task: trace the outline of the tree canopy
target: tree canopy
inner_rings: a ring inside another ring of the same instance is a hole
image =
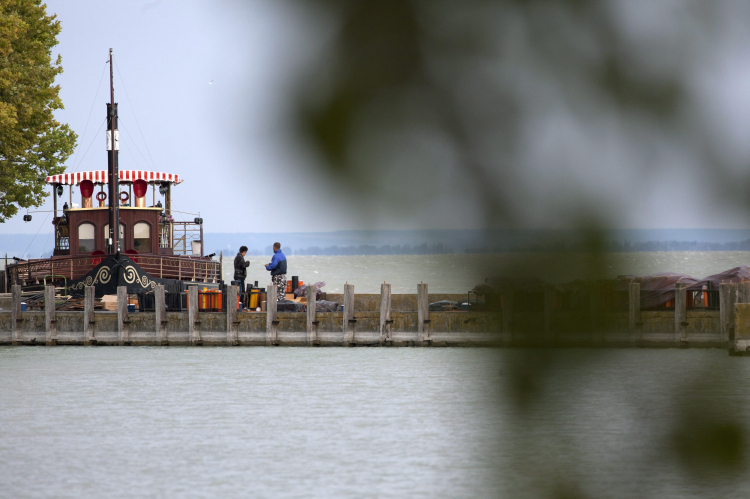
[[[61,26],[55,15],[47,15],[46,6],[41,4],[41,0],[0,0],[0,223],[18,213],[18,207],[40,206],[48,194],[44,190],[46,176],[63,173],[63,164],[73,151],[78,136],[66,125],[54,119],[54,111],[63,107],[59,94],[60,86],[54,84],[55,77],[63,71],[60,56],[52,63],[51,49],[56,45]]]

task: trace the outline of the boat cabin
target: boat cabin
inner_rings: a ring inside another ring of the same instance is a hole
[[[120,251],[134,255],[182,255],[203,256],[202,220],[198,217],[191,221],[175,221],[172,216],[171,197],[171,187],[181,183],[182,179],[176,174],[135,170],[121,170],[119,174],[120,194],[114,202],[118,203],[120,223],[119,233]],[[45,180],[52,186],[54,202],[55,245],[53,256],[96,256],[110,253],[108,246],[109,222],[109,204],[105,187],[108,182],[106,170],[100,170],[50,176]],[[68,200],[63,204],[60,216],[58,216],[58,199],[64,195],[64,186],[69,187]],[[74,196],[75,190],[79,191],[80,197]]]

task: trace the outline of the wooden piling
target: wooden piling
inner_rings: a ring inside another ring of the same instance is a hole
[[[687,312],[686,308],[687,300],[687,296],[686,285],[680,281],[675,284],[675,342],[683,342],[687,341],[686,331],[687,321]]]
[[[266,346],[278,345],[278,326],[279,322],[277,318],[277,285],[271,285],[267,287],[266,310],[267,315],[266,322]]]
[[[129,325],[130,324],[128,310],[128,301],[127,286],[117,286],[117,299],[118,321],[118,344],[121,346],[130,344]]]
[[[417,287],[418,337],[418,345],[423,346],[430,346],[430,327],[429,310],[428,285],[420,282]]]
[[[155,314],[156,344],[159,345],[164,346],[168,345],[167,328],[168,321],[166,319],[166,310],[165,289],[164,285],[157,285],[154,292],[155,302]]]
[[[55,311],[55,290],[54,286],[45,286],[45,318],[46,340],[46,345],[57,345],[57,325]]]
[[[591,339],[594,343],[603,343],[603,325],[601,320],[602,314],[602,285],[598,282],[592,282],[589,286],[590,327]]]
[[[384,282],[381,286],[381,293],[379,314],[380,344],[384,345],[392,341],[392,331],[391,308],[391,285]]]
[[[94,312],[95,286],[85,286],[84,291],[84,345],[90,345],[95,341],[94,336],[94,329],[95,323]]]
[[[728,342],[734,341],[735,325],[735,316],[736,312],[735,305],[737,302],[737,283],[721,283],[719,288],[720,306],[720,321],[721,341]]]
[[[190,286],[189,289],[188,303],[189,317],[189,341],[192,346],[196,346],[201,344],[199,312],[199,290],[198,286]]]
[[[227,344],[231,346],[235,346],[239,345],[238,336],[239,321],[238,320],[238,312],[237,308],[239,288],[237,285],[231,285],[227,287],[226,297],[227,323]]]
[[[510,286],[505,286],[502,290],[501,298],[502,300],[502,319],[503,323],[502,325],[504,334],[509,336],[511,341],[513,340],[512,324],[514,289]]]
[[[543,305],[544,309],[544,327],[545,339],[547,343],[553,343],[555,339],[554,335],[553,326],[556,304],[556,290],[554,284],[545,284],[544,287]]]
[[[642,341],[642,330],[640,296],[640,283],[634,282],[629,283],[629,312],[628,329],[631,334],[632,339],[637,342]]]
[[[316,311],[317,289],[314,285],[308,284],[306,289],[307,293],[307,301],[306,305],[307,315],[306,327],[307,335],[307,340],[308,346],[319,344],[317,337],[317,328],[318,322],[316,318]]]
[[[346,283],[344,287],[344,305],[342,321],[343,333],[343,346],[354,346],[354,332],[356,323],[356,319],[354,319],[354,305],[355,301],[354,290],[354,285]]]
[[[21,345],[23,342],[23,320],[21,309],[22,296],[21,285],[12,285],[11,289],[12,297],[12,318],[12,345]]]
[[[750,282],[744,281],[746,282],[741,282],[736,284],[736,297],[737,295],[736,303],[750,303]]]

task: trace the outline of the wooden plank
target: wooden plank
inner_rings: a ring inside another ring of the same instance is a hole
[[[95,323],[94,318],[94,308],[95,288],[92,286],[85,286],[84,291],[84,345],[91,345],[94,340],[94,327]]]
[[[629,285],[629,312],[628,329],[632,336],[634,341],[641,341],[642,337],[641,307],[640,300],[640,283],[632,282]]]
[[[344,287],[344,305],[342,321],[343,322],[342,327],[344,335],[343,338],[343,346],[354,346],[354,332],[355,328],[354,315],[354,285],[346,283]]]
[[[201,344],[200,326],[199,317],[199,287],[194,285],[189,287],[188,307],[189,313],[189,341],[192,346],[196,346]]]
[[[126,286],[117,286],[117,299],[118,321],[118,344],[122,346],[130,343],[129,332],[129,326],[128,305],[127,300],[128,298]]]
[[[421,346],[429,346],[430,338],[429,300],[428,295],[428,284],[422,283],[417,285],[417,299],[418,325],[418,336],[417,343]]]
[[[307,301],[306,305],[307,311],[306,332],[307,330],[308,344],[310,346],[317,344],[317,329],[316,310],[317,288],[311,284],[307,284]]]
[[[12,309],[11,307],[12,315],[12,345],[20,345],[23,341],[23,320],[21,309],[21,296],[22,294],[21,285],[12,285],[11,289],[12,297]]]
[[[392,341],[391,301],[391,285],[387,283],[383,283],[381,286],[381,293],[379,313],[380,343],[382,345]]]
[[[57,325],[55,311],[55,290],[54,286],[45,286],[45,318],[46,340],[46,345],[57,345]]]
[[[267,287],[266,306],[266,346],[278,345],[278,338],[277,334],[278,330],[277,309],[277,285],[271,285]]]
[[[237,303],[239,290],[239,286],[235,285],[231,285],[227,287],[226,297],[227,323],[227,344],[231,346],[235,346],[239,345],[238,336],[238,328],[239,324],[238,319]]]
[[[155,315],[156,343],[159,345],[168,345],[167,329],[166,310],[165,289],[164,285],[157,285],[154,292],[155,300]]]
[[[680,281],[675,284],[675,342],[682,342],[687,341],[686,331],[687,321],[686,307],[687,301],[687,296],[686,285]]]

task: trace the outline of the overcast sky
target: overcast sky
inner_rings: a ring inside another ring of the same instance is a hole
[[[108,84],[107,49],[114,48],[116,100],[119,104],[121,146],[120,167],[177,173],[186,180],[172,192],[176,211],[200,212],[208,232],[324,231],[352,229],[482,228],[473,192],[450,162],[437,159],[433,179],[410,177],[408,163],[401,167],[401,192],[435,189],[430,204],[402,211],[400,206],[369,206],[365,219],[350,209],[352,198],[318,176],[307,155],[284,131],[289,114],[289,89],[321,44],[309,21],[315,17],[296,3],[277,1],[248,1],[241,3],[174,1],[47,1],[48,11],[56,13],[62,25],[58,48],[65,72],[58,78],[65,109],[56,115],[79,134],[78,152],[67,161],[67,172],[107,169],[103,125]],[[623,122],[606,113],[589,120],[576,119],[564,106],[556,106],[555,91],[526,85],[528,117],[520,157],[524,178],[506,181],[519,182],[517,203],[524,208],[523,222],[532,227],[565,227],[567,222],[559,206],[577,196],[614,213],[620,228],[750,228],[744,208],[736,208],[706,177],[707,168],[684,141],[665,139],[662,145],[644,152],[635,136],[652,133],[637,120]],[[730,0],[716,13],[722,26],[713,40],[703,40],[682,68],[691,106],[686,121],[713,130],[713,140],[742,176],[750,160],[750,82],[748,8]],[[651,9],[652,2],[611,2],[621,6],[622,29],[645,41],[673,27],[660,16],[675,20],[670,10],[681,2],[658,2],[663,10]],[[12,220],[0,226],[0,233],[49,233],[53,228],[45,213],[35,214],[32,223],[22,223],[23,210]],[[311,202],[319,208],[316,217],[308,213]]]

